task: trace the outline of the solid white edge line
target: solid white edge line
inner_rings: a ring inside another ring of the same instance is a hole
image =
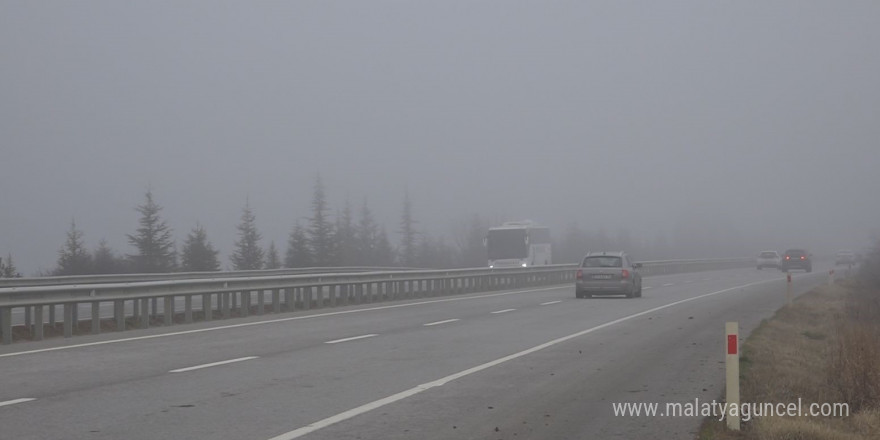
[[[491,314],[499,314],[514,311],[517,309],[503,309],[505,310],[500,310],[491,312]]]
[[[457,319],[448,319],[446,320],[429,323],[423,324],[423,326],[432,326],[459,321],[460,319],[455,318]]]
[[[629,320],[684,303],[749,287],[760,284],[780,281],[778,280],[765,280],[733,287],[677,301],[619,318],[579,332],[555,339],[522,351],[476,366],[431,382],[426,383],[375,401],[363,405],[274,437],[268,440],[292,440],[375,409],[415,395],[432,388],[442,386],[450,382],[498,365],[590,333]]]
[[[350,341],[374,337],[378,335],[379,334],[366,334],[368,335],[364,335],[346,338],[335,340],[330,341],[326,341],[325,344],[333,344]]]
[[[557,301],[552,301],[539,304],[539,305],[543,306],[548,305],[550,305],[562,302],[561,300],[555,300]]]
[[[220,326],[201,329],[189,330],[151,335],[117,339],[87,343],[69,345],[10,353],[0,354],[0,358],[87,347],[125,342],[153,339],[206,332],[236,328],[269,324],[330,316],[342,315],[370,311],[382,310],[446,302],[476,299],[553,290],[567,287],[567,285],[558,285],[550,287],[536,289],[520,290],[473,296],[448,298],[418,302],[366,308],[299,316]]]
[[[675,285],[672,283],[665,283],[667,284],[663,284],[662,287],[667,287]]]
[[[245,357],[211,363],[205,364],[189,367],[172,370],[169,371],[169,373],[177,373],[184,372],[206,368],[222,365],[256,359],[259,357],[257,356],[248,356],[250,357]]]
[[[652,286],[643,286],[642,288],[643,290],[647,289],[651,289],[654,287]]]
[[[34,398],[21,398],[17,399],[0,402],[0,407],[5,406],[32,401],[37,400]]]

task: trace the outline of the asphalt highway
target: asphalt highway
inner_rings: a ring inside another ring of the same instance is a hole
[[[616,417],[613,402],[685,402],[720,398],[724,387],[724,321],[739,321],[743,337],[786,302],[785,276],[778,271],[752,268],[644,277],[644,297],[575,299],[572,285],[474,294],[345,307],[37,342],[18,343],[0,348],[0,439],[357,439],[487,439],[690,438],[702,419],[692,417]],[[827,267],[818,265],[812,274],[794,273],[793,291],[796,296],[827,280]]]

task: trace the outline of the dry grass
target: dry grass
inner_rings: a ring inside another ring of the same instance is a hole
[[[741,432],[727,432],[724,422],[706,419],[701,428],[698,438],[709,440],[755,439],[766,440],[863,440],[880,438],[880,346],[876,342],[880,334],[880,304],[876,291],[848,285],[821,286],[801,297],[792,305],[781,308],[772,319],[764,321],[743,344],[741,360],[741,393],[743,402],[789,403],[802,399],[805,410],[810,403],[848,402],[852,414],[848,417],[761,417],[744,424]]]

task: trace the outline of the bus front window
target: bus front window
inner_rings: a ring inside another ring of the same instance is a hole
[[[488,256],[489,260],[512,259],[520,259],[528,257],[528,247],[526,243],[526,231],[523,229],[512,229],[508,230],[490,230],[487,239]]]

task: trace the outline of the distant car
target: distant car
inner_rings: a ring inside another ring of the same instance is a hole
[[[835,265],[849,265],[854,264],[858,261],[854,252],[850,251],[842,250],[844,251],[840,251],[836,254],[835,261]]]
[[[586,255],[579,266],[576,275],[575,298],[588,298],[594,295],[624,295],[629,298],[642,296],[642,277],[638,270],[642,264],[633,262],[628,255],[623,252],[595,252]]]
[[[779,268],[781,258],[776,251],[762,251],[758,256],[756,261],[757,269],[760,270],[767,267]]]
[[[812,255],[804,249],[789,249],[784,252],[780,265],[780,270],[786,272],[790,271],[792,269],[801,269],[807,272],[812,272]]]

